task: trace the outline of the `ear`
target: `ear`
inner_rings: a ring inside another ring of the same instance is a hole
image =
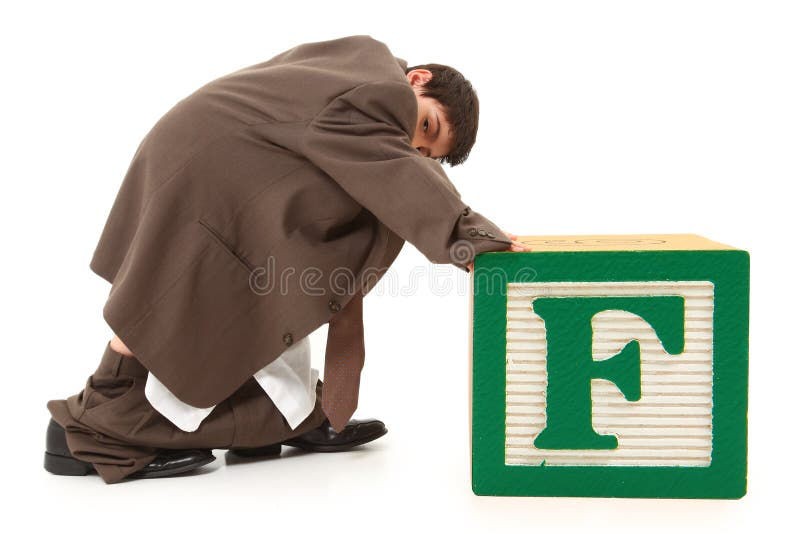
[[[424,85],[432,78],[432,74],[429,70],[423,69],[414,69],[405,74],[410,84],[413,86],[419,87]]]

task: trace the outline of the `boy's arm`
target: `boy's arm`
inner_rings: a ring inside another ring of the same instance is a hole
[[[478,252],[509,250],[512,242],[495,224],[465,204],[438,161],[423,156],[411,146],[408,131],[413,131],[417,116],[416,96],[410,86],[401,82],[374,82],[361,85],[337,97],[308,125],[300,144],[303,155],[334,179],[344,190],[394,232],[417,248],[433,263],[450,263],[466,271]]]

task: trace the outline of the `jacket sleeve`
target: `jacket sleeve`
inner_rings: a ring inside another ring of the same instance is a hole
[[[309,123],[300,142],[302,154],[332,178],[352,197],[395,233],[413,245],[433,263],[450,263],[468,272],[467,266],[481,252],[507,250],[512,242],[500,228],[464,203],[438,161],[424,156],[411,146],[409,132],[413,132],[417,118],[417,103],[415,94],[407,82],[383,81],[362,84],[334,99]]]

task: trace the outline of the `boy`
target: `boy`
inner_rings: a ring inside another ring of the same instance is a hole
[[[407,239],[434,263],[451,263],[469,272],[475,253],[525,248],[463,202],[439,163],[462,164],[474,143],[478,124],[478,100],[470,84],[454,68],[433,64],[410,68],[382,43],[364,35],[297,46],[267,61],[240,70],[206,84],[170,109],[144,138],[132,160],[93,257],[90,268],[113,285],[102,314],[115,334],[83,391],[65,400],[50,400],[45,469],[56,474],[85,474],[96,470],[107,484],[125,479],[167,476],[196,468],[214,460],[211,449],[220,448],[251,456],[279,454],[282,444],[318,451],[340,451],[378,438],[387,431],[380,420],[349,420],[355,409],[364,354],[362,300],[392,263]],[[328,322],[324,386],[310,365],[307,335]]]

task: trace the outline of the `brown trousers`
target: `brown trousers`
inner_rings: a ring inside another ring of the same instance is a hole
[[[50,400],[47,405],[53,419],[65,428],[67,445],[72,455],[77,459],[91,463],[106,483],[114,483],[147,465],[158,455],[160,449],[184,449],[193,448],[218,449],[259,447],[284,441],[320,426],[326,418],[321,405],[322,381],[317,382],[317,401],[313,411],[296,429],[292,430],[278,409],[257,382],[252,377],[223,402],[217,405],[194,432],[182,431],[153,408],[145,396],[144,388],[148,371],[135,357],[128,357],[114,351],[107,345],[98,368],[88,379],[84,390],[64,400]]]

